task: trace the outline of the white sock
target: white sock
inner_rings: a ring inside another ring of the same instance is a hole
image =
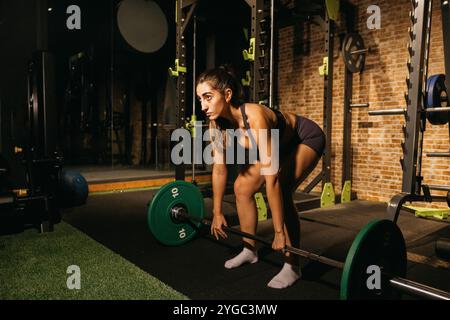
[[[224,266],[228,269],[236,268],[245,263],[255,263],[258,261],[258,257],[256,251],[251,250],[245,247],[244,248],[238,255],[233,258],[226,261]]]
[[[284,263],[283,267],[279,273],[268,283],[268,287],[274,288],[277,289],[282,289],[291,286],[296,280],[300,278],[301,274],[300,268],[291,264],[287,263]]]

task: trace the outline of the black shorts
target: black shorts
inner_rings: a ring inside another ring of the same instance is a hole
[[[313,121],[307,118],[297,115],[296,118],[297,143],[300,144],[304,144],[310,147],[317,152],[317,153],[320,158],[323,154],[325,147],[326,140],[325,135],[322,129]]]
[[[281,162],[284,162],[286,158],[290,155],[292,151],[292,147],[300,144],[304,144],[312,148],[316,152],[319,157],[322,157],[325,147],[326,140],[325,135],[322,129],[314,121],[296,114],[296,123],[295,125],[297,134],[293,138],[292,142],[280,147],[279,153]],[[244,164],[238,164],[238,172],[245,171],[249,164],[247,162]],[[248,160],[248,157],[245,158]],[[259,161],[259,154],[258,159]]]

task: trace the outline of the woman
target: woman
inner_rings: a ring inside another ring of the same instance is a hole
[[[322,155],[325,145],[325,135],[319,126],[311,120],[289,112],[282,112],[270,109],[262,105],[251,103],[243,103],[240,83],[227,69],[222,67],[206,71],[198,77],[196,91],[203,110],[210,121],[210,128],[224,129],[241,129],[249,134],[239,142],[246,148],[257,145],[259,156],[263,158],[259,131],[267,134],[267,159],[277,151],[279,155],[279,170],[268,174],[262,174],[264,168],[269,163],[260,160],[248,165],[240,171],[233,185],[241,231],[255,235],[257,224],[257,211],[254,194],[265,184],[267,198],[271,211],[275,235],[272,246],[274,250],[283,250],[286,245],[299,247],[300,237],[300,225],[292,194],[315,167]],[[225,161],[214,161],[212,173],[213,197],[213,219],[210,232],[217,238],[227,236],[221,227],[227,224],[221,208],[227,180],[227,169]],[[292,285],[301,275],[298,257],[284,251],[285,261],[282,269],[267,285],[272,288],[285,288]],[[225,267],[231,269],[246,263],[254,263],[259,261],[254,240],[243,238],[244,248],[237,256],[225,262]],[[279,149],[271,150],[271,129],[279,129]],[[219,148],[214,148],[214,157],[225,159],[225,153]]]

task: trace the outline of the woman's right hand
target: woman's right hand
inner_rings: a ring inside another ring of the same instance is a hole
[[[222,225],[227,226],[227,222],[223,214],[221,213],[219,214],[214,214],[213,219],[211,225],[211,234],[218,240],[220,235],[223,238],[227,238],[227,234],[225,232],[222,228]]]

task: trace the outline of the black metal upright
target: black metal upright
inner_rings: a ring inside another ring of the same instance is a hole
[[[186,99],[187,95],[186,92],[187,86],[186,67],[187,63],[186,58],[186,51],[185,32],[188,24],[197,4],[197,0],[180,0],[176,2],[176,60],[175,73],[177,77],[177,86],[176,99],[177,103],[176,114],[176,124],[177,128],[184,127],[186,112]],[[175,180],[185,180],[185,164],[181,164],[175,166]]]
[[[380,115],[403,114],[405,118],[405,125],[403,126],[404,140],[401,144],[403,155],[401,162],[403,175],[402,182],[402,192],[392,197],[387,208],[388,218],[396,222],[402,208],[410,211],[412,210],[403,207],[404,202],[435,202],[439,201],[448,202],[448,196],[441,196],[431,195],[430,190],[441,190],[450,191],[449,187],[441,186],[422,185],[423,178],[421,173],[424,137],[427,111],[424,104],[427,93],[428,69],[428,60],[430,49],[430,42],[432,11],[432,0],[412,0],[410,13],[411,25],[408,31],[409,37],[409,43],[408,48],[409,56],[407,64],[408,76],[406,80],[407,90],[405,97],[407,109],[393,109],[379,111],[371,115]],[[446,74],[450,73],[450,42],[449,27],[450,15],[448,1],[441,0],[442,23]],[[448,157],[448,153],[433,153],[428,156]]]
[[[442,25],[443,39],[445,63],[445,70],[446,76],[445,80],[446,88],[450,88],[450,5],[448,0],[441,0],[441,5]]]
[[[29,144],[35,156],[40,159],[45,158],[53,158],[57,149],[57,120],[56,99],[54,87],[55,85],[55,68],[54,57],[50,52],[44,51],[38,51],[33,54],[33,58],[29,65],[29,96],[30,98],[28,108],[28,124],[30,129],[29,134]]]
[[[325,52],[328,58],[328,72],[324,78],[324,113],[323,128],[326,135],[326,146],[323,159],[323,173],[322,186],[324,187],[325,183],[331,182],[331,162],[332,118],[332,108],[333,86],[333,69],[334,29],[334,21],[328,17],[326,12],[326,24],[327,26],[325,44]]]
[[[402,181],[402,193],[395,195],[390,201],[387,210],[388,218],[396,223],[403,204],[408,201],[430,201],[437,200],[437,196],[432,198],[429,194],[421,195],[422,181],[421,170],[423,138],[425,127],[424,98],[425,94],[428,68],[428,62],[432,11],[432,0],[413,0],[410,13],[411,25],[409,32],[409,58],[407,64],[408,72],[408,76],[406,80],[407,88],[407,92],[405,96],[407,108],[405,114],[405,125],[403,126],[404,140],[401,145],[403,153],[403,157],[400,162],[402,167],[403,176]]]
[[[443,41],[444,51],[445,73],[445,82],[446,88],[450,88],[450,4],[448,0],[441,0],[441,9],[442,23]],[[450,122],[449,124],[449,137],[450,135]]]
[[[352,152],[351,143],[352,111],[351,107],[352,95],[353,77],[353,73],[346,68],[345,67],[344,84],[344,108],[343,131],[343,135],[344,139],[343,144],[343,156],[342,179],[342,185],[347,181],[351,181],[351,176]]]
[[[269,80],[268,76],[269,72],[269,59],[270,39],[267,26],[269,22],[269,18],[264,10],[264,0],[245,0],[251,9],[251,39],[254,39],[254,59],[251,65],[251,79],[249,87],[249,97],[252,102],[257,103],[261,102],[267,105],[268,104],[269,86]]]
[[[323,95],[324,99],[323,104],[323,130],[326,136],[326,143],[324,153],[322,159],[322,169],[320,173],[304,188],[303,193],[310,193],[316,185],[322,181],[322,197],[321,206],[324,207],[332,203],[334,204],[334,191],[331,182],[331,163],[332,129],[332,112],[333,90],[333,75],[334,69],[333,65],[334,59],[334,37],[335,23],[328,15],[327,9],[325,11],[325,20],[324,24],[326,28],[325,41],[325,45],[326,65],[324,71],[324,82]],[[327,198],[327,203],[323,202],[323,198]]]
[[[347,68],[345,68],[344,83],[344,107],[343,130],[343,142],[342,187],[342,193],[343,199],[345,198],[346,188],[346,182],[351,186],[352,172],[352,160],[353,150],[351,144],[352,122],[352,107],[351,109],[353,92],[353,73]],[[356,9],[354,5],[347,3],[346,2],[345,13],[347,28],[347,34],[352,34],[355,30],[355,25]],[[351,199],[351,187],[348,187],[349,194],[347,196],[349,202]]]
[[[269,60],[270,38],[267,28],[269,21],[267,14],[264,9],[264,0],[244,0],[251,7],[251,38],[254,39],[254,60],[251,66],[251,78],[249,92],[249,97],[254,103],[262,102],[268,105],[269,97]],[[179,128],[184,127],[186,116],[186,91],[187,71],[185,32],[199,0],[178,0],[176,3],[176,53],[175,70],[170,69],[172,76],[177,77],[177,86],[176,99],[177,103],[176,114],[176,126]],[[185,165],[181,164],[175,166],[175,180],[185,180]]]
[[[424,131],[421,129],[422,121],[421,111],[425,108],[423,104],[428,62],[429,47],[431,23],[431,18],[432,0],[423,0],[419,1],[413,0],[410,14],[412,26],[409,33],[410,39],[410,44],[408,48],[410,56],[408,63],[407,91],[406,99],[407,105],[406,116],[404,129],[405,140],[402,144],[403,154],[403,159],[401,160],[403,173],[402,192],[414,195],[420,194],[420,186],[421,182],[420,169],[419,141]]]

